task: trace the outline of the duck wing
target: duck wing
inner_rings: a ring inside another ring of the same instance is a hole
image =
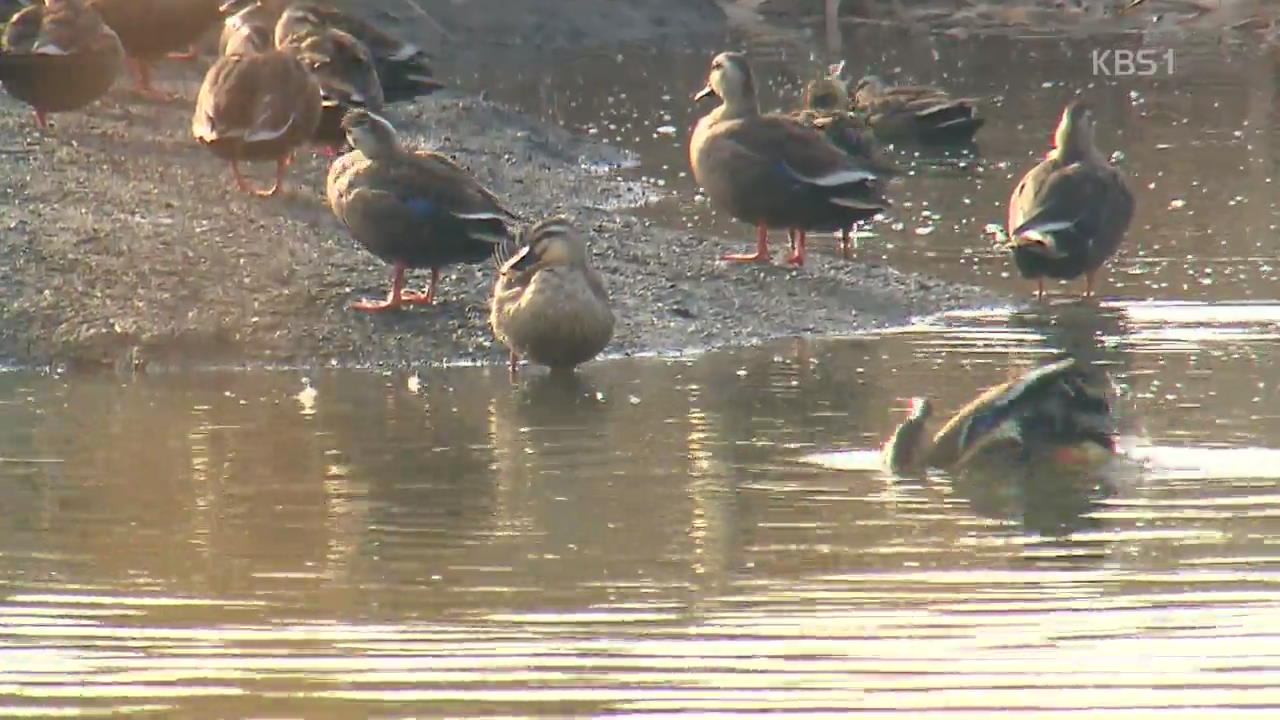
[[[1081,162],[1060,166],[1047,161],[1032,170],[1015,189],[1011,204],[1009,236],[1014,245],[1055,257],[1110,251],[1111,237],[1128,227],[1134,208],[1133,196],[1114,169]]]
[[[199,92],[193,117],[192,132],[200,140],[210,142],[222,138],[237,137],[245,142],[266,142],[282,137],[304,118],[304,103],[311,101],[306,95],[315,92],[318,96],[318,88],[297,59],[283,52],[273,51],[255,55],[234,55],[221,57],[209,70]]]

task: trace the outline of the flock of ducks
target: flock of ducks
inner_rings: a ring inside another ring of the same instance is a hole
[[[192,114],[193,138],[229,164],[238,189],[266,198],[279,194],[292,154],[307,145],[333,156],[325,192],[333,213],[365,248],[392,267],[387,298],[355,302],[355,310],[382,311],[435,302],[441,267],[496,259],[498,271],[490,304],[490,323],[496,338],[509,348],[512,373],[521,358],[556,369],[570,369],[597,356],[611,340],[615,321],[603,278],[590,265],[584,238],[568,219],[556,217],[519,228],[524,220],[447,156],[406,147],[381,112],[388,103],[407,101],[441,87],[421,50],[356,17],[320,5],[272,0],[47,0],[17,12],[3,34],[0,81],[9,94],[31,106],[42,129],[48,114],[80,109],[107,92],[124,66],[131,68],[138,92],[159,99],[173,99],[150,83],[149,64],[163,57],[192,57],[191,44],[221,21],[219,56],[204,76]],[[725,52],[713,58],[706,86],[694,99],[717,97],[721,104],[696,122],[688,152],[694,176],[715,208],[756,228],[756,251],[724,256],[726,261],[769,262],[769,229],[787,229],[791,264],[804,264],[808,232],[839,232],[843,254],[849,256],[851,229],[888,209],[887,182],[896,173],[880,147],[887,143],[968,143],[983,125],[976,103],[928,86],[892,87],[871,76],[849,88],[838,65],[806,89],[804,109],[789,113],[760,113],[751,66],[741,53]],[[1122,176],[1095,148],[1091,110],[1078,100],[1063,110],[1051,152],[1015,186],[1009,204],[1008,236],[1015,266],[1044,293],[1044,279],[1086,278],[1086,295],[1093,292],[1096,273],[1120,245],[1135,206]],[[886,460],[896,472],[963,466],[992,448],[1014,443],[1021,453],[1050,449],[1052,458],[1092,460],[1112,447],[1103,427],[1110,408],[1085,369],[1067,359],[990,390],[958,413],[931,439],[924,431],[932,409],[922,400],[886,446]],[[240,162],[275,162],[274,186],[255,190],[240,173]],[[431,269],[431,283],[425,291],[405,290],[405,272],[413,268]]]
[[[885,211],[887,182],[895,174],[878,149],[881,143],[969,143],[983,124],[972,99],[955,99],[936,87],[888,87],[874,76],[862,79],[852,92],[840,77],[842,66],[833,66],[826,77],[807,85],[804,109],[794,113],[760,113],[752,70],[745,55],[727,51],[713,58],[706,87],[694,98],[719,97],[721,104],[696,122],[689,149],[694,176],[715,208],[756,227],[756,252],[723,256],[730,262],[770,262],[769,229],[786,227],[791,248],[787,263],[804,264],[807,231],[840,232],[842,253],[848,257],[851,226]],[[913,398],[911,412],[883,448],[886,464],[896,474],[913,474],[932,468],[955,470],[1014,455],[1027,461],[1094,469],[1115,453],[1107,383],[1070,357],[986,391],[958,412],[931,438],[925,431],[933,409],[927,398]],[[1123,176],[1095,147],[1093,113],[1082,100],[1068,103],[1055,130],[1053,149],[1014,186],[1008,206],[1008,247],[1020,275],[1037,283],[1037,299],[1043,299],[1045,279],[1069,280],[1085,276],[1085,296],[1094,294],[1097,273],[1119,247],[1132,220],[1135,202]]]

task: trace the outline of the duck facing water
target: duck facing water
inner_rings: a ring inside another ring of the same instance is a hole
[[[585,241],[567,219],[558,217],[542,221],[527,230],[520,250],[501,266],[491,302],[490,322],[496,337],[510,349],[510,369],[513,374],[522,355],[534,362],[558,370],[570,369],[597,356],[611,340],[615,320],[602,276],[590,265]]]
[[[910,416],[897,428],[882,450],[887,467],[897,475],[915,474],[927,469],[958,470],[991,453],[1003,453],[1029,463],[1094,467],[1114,455],[1113,420],[1107,386],[1071,357],[1033,370],[1022,377],[988,389],[962,408],[931,438],[926,430],[933,413],[929,399],[914,398]]]
[[[1095,145],[1095,124],[1091,109],[1081,101],[1073,101],[1063,110],[1054,138],[1054,147],[1042,162],[1028,172],[1014,189],[1009,202],[1008,233],[1016,266],[1022,277],[1037,281],[1037,300],[1044,297],[1044,278],[1071,280],[1084,274],[1086,278],[1085,297],[1092,295],[1098,270],[1117,251],[1132,220],[1135,202],[1122,173],[1108,163]]]
[[[727,51],[713,58],[707,86],[694,96],[695,101],[716,95],[723,103],[698,121],[691,137],[689,152],[694,176],[715,207],[757,228],[757,248],[754,254],[731,254],[723,257],[727,261],[766,262],[770,259],[768,236],[769,227],[787,227],[794,248],[789,263],[804,264],[806,232],[844,230],[883,211],[889,205],[882,196],[881,177],[868,163],[839,149],[820,132],[785,115],[759,113],[752,71],[744,55]]]

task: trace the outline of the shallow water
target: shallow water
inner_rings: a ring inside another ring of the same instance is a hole
[[[1188,46],[1184,76],[1103,87],[1102,145],[1124,151],[1141,207],[1130,246],[1114,264],[1102,303],[1058,298],[1044,307],[959,314],[870,337],[796,340],[675,360],[651,358],[594,363],[569,382],[530,372],[513,386],[502,368],[422,368],[416,373],[214,372],[133,377],[0,374],[0,717],[124,716],[277,718],[783,715],[978,718],[1000,709],[1028,719],[1088,708],[1090,717],[1272,717],[1280,704],[1276,614],[1280,607],[1280,421],[1275,383],[1277,320],[1270,66],[1249,63],[1249,50]],[[928,394],[949,409],[1011,371],[1063,350],[1105,366],[1119,385],[1126,456],[1099,478],[891,479],[874,456],[904,395]],[[1041,84],[1062,74],[1068,49],[1086,73],[1080,42],[999,39],[988,43],[939,41],[937,66],[966,65],[948,84],[963,92],[1003,94],[973,168],[909,177],[898,190],[899,209],[860,250],[865,258],[1012,291],[1025,291],[980,232],[1001,218],[1012,177],[1042,152],[1065,89]],[[642,158],[636,172],[677,193],[646,211],[661,222],[711,223],[724,233],[749,234],[696,203],[682,160],[688,93],[697,88],[709,53],[569,62],[546,84],[516,77],[493,92],[573,127],[619,137]],[[927,39],[846,36],[855,68],[875,51],[920,79],[934,79]],[[782,45],[760,48],[762,77],[799,78],[797,55]],[[940,216],[922,236],[923,205]],[[636,73],[619,78],[605,60]]]

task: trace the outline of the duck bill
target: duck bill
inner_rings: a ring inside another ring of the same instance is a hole
[[[535,265],[537,261],[537,257],[532,251],[532,246],[526,245],[504,263],[501,268],[502,274],[511,274],[526,271]]]
[[[224,15],[232,15],[247,8],[252,5],[256,4],[256,0],[226,0],[219,5],[219,12]]]
[[[716,94],[712,87],[709,85],[699,91],[693,96],[693,100],[695,103],[703,100]]]

